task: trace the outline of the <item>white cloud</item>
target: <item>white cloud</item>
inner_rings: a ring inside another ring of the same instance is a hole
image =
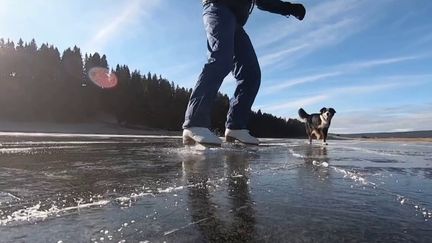
[[[402,87],[406,86],[415,85],[414,83],[401,82],[397,83],[393,82],[388,82],[390,83],[385,83],[370,85],[372,84],[354,86],[350,86],[338,88],[333,89],[324,91],[322,92],[328,93],[332,96],[341,96],[339,95],[349,96],[362,95],[366,93],[370,93],[379,91],[392,89],[398,87]]]
[[[267,66],[273,65],[288,67],[294,65],[298,59],[308,55],[313,52],[325,47],[343,42],[347,38],[355,33],[359,32],[362,28],[356,26],[361,22],[353,18],[348,18],[333,23],[329,23],[301,33],[297,33],[298,37],[296,38],[287,38],[289,41],[279,47],[271,53],[266,55],[267,57],[277,55],[277,58],[267,59],[264,64]],[[289,50],[298,47],[303,47],[293,52],[287,52],[284,50]],[[278,55],[274,53],[283,53]]]
[[[284,101],[269,105],[260,105],[258,104],[254,106],[254,110],[261,109],[266,112],[271,112],[277,115],[286,116],[291,113],[295,113],[298,108],[302,107],[307,109],[324,104],[329,100],[333,99],[344,100],[344,98],[352,98],[358,96],[365,97],[365,94],[388,91],[394,89],[421,85],[429,81],[432,75],[408,75],[406,76],[400,76],[380,77],[370,81],[374,84],[357,85],[334,88],[323,89],[316,92],[307,94],[308,98],[302,98],[294,100]],[[406,81],[410,79],[410,83]]]
[[[329,98],[327,95],[317,95],[311,97],[295,100],[290,101],[273,105],[265,106],[257,106],[253,108],[256,109],[261,109],[265,111],[266,112],[274,112],[281,113],[281,111],[284,111],[288,109],[296,109],[310,105],[320,103]]]
[[[306,6],[307,10],[307,14],[304,20],[300,22],[296,20],[289,22],[285,19],[279,20],[281,21],[269,23],[269,25],[264,27],[259,34],[261,38],[259,38],[256,44],[257,48],[270,46],[279,41],[289,39],[296,39],[296,37],[302,37],[306,33],[319,29],[324,25],[337,22],[345,17],[350,15],[351,10],[357,8],[362,1],[348,0],[336,0],[334,1],[326,1],[314,7]]]
[[[394,64],[406,61],[416,60],[422,58],[427,57],[427,55],[419,54],[420,55],[403,56],[388,58],[369,60],[355,62],[344,64],[339,65],[334,69],[340,69],[348,71],[355,71],[363,69],[392,64]]]
[[[275,85],[264,88],[262,93],[263,95],[270,94],[278,92],[282,92],[283,90],[291,87],[297,85],[301,84],[314,82],[328,78],[338,76],[342,73],[338,72],[330,72],[328,73],[318,74],[316,75],[306,76],[288,80]]]
[[[373,1],[339,0],[326,1],[308,9],[306,18],[301,22],[296,21],[289,23],[285,20],[274,23],[261,30],[258,34],[257,48],[260,53],[264,53],[262,65],[267,66],[274,64],[281,65],[285,67],[295,64],[296,60],[322,48],[340,43],[351,36],[366,29],[369,25],[375,21],[374,14],[377,11],[382,11],[381,7],[388,1],[383,1],[379,3],[373,2],[375,8],[367,8]],[[369,11],[365,11],[366,7]]]
[[[273,94],[279,92],[283,92],[288,88],[298,85],[320,81],[324,81],[329,78],[333,78],[337,76],[342,76],[350,74],[354,72],[359,71],[370,68],[374,68],[380,66],[389,65],[411,60],[414,60],[426,57],[426,55],[414,55],[410,56],[402,56],[389,58],[366,60],[336,65],[328,68],[328,71],[321,73],[291,79],[284,81],[268,81],[276,84],[275,85],[269,86],[263,90],[262,95],[266,95]],[[406,78],[405,76],[397,76],[391,78],[396,79]],[[381,79],[388,79],[387,76]]]
[[[125,1],[123,8],[119,13],[109,11],[103,16],[107,18],[105,19],[97,21],[103,25],[98,26],[97,31],[93,36],[88,42],[85,49],[90,50],[96,50],[101,51],[109,42],[125,33],[129,26],[135,23],[139,19],[143,17],[148,17],[154,8],[155,8],[160,4],[160,0],[148,0],[144,1],[138,0],[131,1]]]
[[[432,110],[432,105],[424,105],[408,105],[401,107],[377,107],[369,109],[338,113],[332,123],[331,132],[334,133],[357,133],[380,132],[396,132],[422,130],[432,130],[432,113],[424,111],[428,110]]]
[[[284,59],[287,55],[295,53],[303,50],[309,46],[309,44],[301,44],[301,45],[290,47],[287,49],[272,53],[259,57],[259,61],[261,66],[263,67],[268,66],[278,61],[280,61]]]

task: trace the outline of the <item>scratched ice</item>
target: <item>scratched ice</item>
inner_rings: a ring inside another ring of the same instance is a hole
[[[182,147],[179,137],[114,136],[74,135],[54,136],[41,134],[32,136],[2,136],[0,150],[0,241],[51,242],[205,242],[212,241],[277,242],[304,241],[339,242],[343,241],[380,242],[428,242],[432,237],[432,143],[343,140],[330,140],[328,146],[308,145],[304,139],[263,139],[261,145],[256,147],[232,146],[203,150]]]

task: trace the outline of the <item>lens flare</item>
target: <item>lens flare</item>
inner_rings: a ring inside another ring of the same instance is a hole
[[[95,84],[100,87],[104,89],[107,88],[113,88],[117,85],[118,81],[117,77],[114,72],[110,72],[107,68],[99,67],[94,67],[89,70],[88,75],[90,80]]]

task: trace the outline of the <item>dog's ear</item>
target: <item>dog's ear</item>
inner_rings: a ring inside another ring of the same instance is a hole
[[[331,108],[329,109],[330,113],[335,114],[336,113],[335,109]]]
[[[325,112],[327,109],[328,108],[323,107],[320,111],[321,114]]]

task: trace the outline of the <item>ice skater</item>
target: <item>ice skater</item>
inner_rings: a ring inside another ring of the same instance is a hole
[[[259,144],[259,140],[248,133],[247,126],[252,106],[258,91],[261,80],[261,73],[257,57],[252,44],[243,27],[255,5],[262,10],[286,16],[293,16],[302,21],[306,12],[302,4],[286,2],[278,0],[203,0],[203,19],[206,33],[209,56],[208,61],[204,66],[189,100],[183,125],[183,143],[189,145],[197,143],[215,145],[221,145],[222,140],[210,131],[211,117],[211,108],[220,87],[225,77],[231,72],[238,83],[233,97],[230,101],[230,105],[227,117],[225,135],[226,141],[231,142],[236,140],[245,144]]]

